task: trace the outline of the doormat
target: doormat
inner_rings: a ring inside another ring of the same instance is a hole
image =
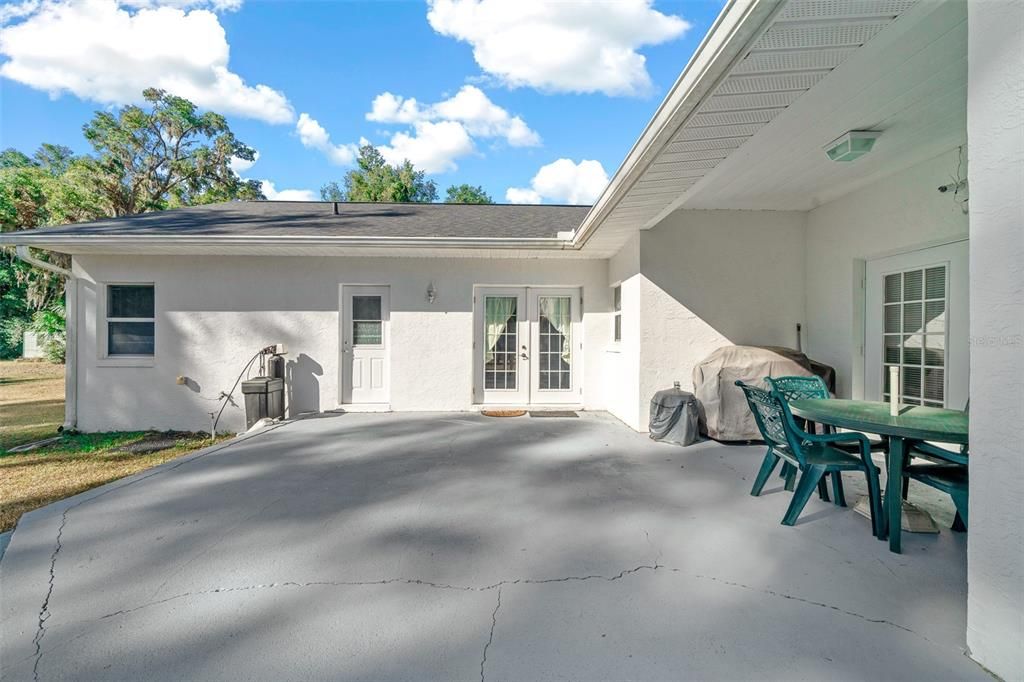
[[[562,411],[546,410],[544,411],[530,411],[529,413],[530,417],[537,418],[555,417],[556,418],[578,418],[578,414],[574,411]]]
[[[519,417],[526,414],[526,410],[483,410],[480,414],[490,417]]]

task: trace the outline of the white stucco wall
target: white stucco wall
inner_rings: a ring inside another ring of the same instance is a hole
[[[81,256],[73,259],[79,287],[79,385],[78,426],[83,430],[154,428],[208,429],[210,411],[216,409],[218,392],[229,389],[243,365],[260,347],[280,341],[288,346],[289,397],[293,412],[334,409],[339,403],[339,284],[390,284],[391,290],[390,406],[395,410],[468,410],[472,405],[473,285],[554,285],[583,287],[584,309],[583,406],[603,410],[606,391],[602,363],[611,335],[608,313],[610,306],[606,260],[533,259],[242,257],[139,257]],[[151,366],[123,367],[99,357],[98,282],[154,282],[156,287],[156,354]],[[241,393],[236,391],[237,408],[228,407],[219,427],[230,430],[244,427]],[[432,281],[438,294],[433,305],[426,301],[426,289]],[[175,385],[178,374],[190,378],[188,386]]]
[[[864,259],[967,235],[967,218],[949,194],[940,194],[937,188],[950,182],[957,168],[959,152],[954,149],[939,156],[897,173],[810,211],[807,215],[806,248],[806,296],[805,351],[810,357],[835,367],[837,372],[837,393],[842,397],[861,397],[863,370],[861,354],[863,305],[860,283]]]
[[[968,134],[970,159],[971,381],[971,467],[968,551],[968,618],[967,643],[973,657],[1005,680],[1024,680],[1024,501],[1024,455],[1021,444],[1021,426],[1024,422],[1024,2],[991,1],[968,4]]]
[[[624,328],[623,357],[620,362],[635,368],[635,381],[608,407],[633,428],[646,431],[652,395],[679,380],[684,390],[692,390],[692,367],[716,348],[730,344],[795,345],[795,326],[803,316],[804,214],[797,212],[711,211],[680,210],[666,217],[657,227],[639,234],[638,273],[629,277],[624,288]],[[612,258],[610,280],[614,282],[636,266],[620,253],[619,262]]]

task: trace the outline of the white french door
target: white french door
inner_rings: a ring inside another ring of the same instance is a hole
[[[889,400],[889,367],[899,367],[901,403],[963,409],[967,401],[969,386],[968,245],[967,240],[868,261],[866,270],[865,361],[865,398],[871,400]]]
[[[372,404],[387,403],[389,399],[389,329],[390,307],[389,286],[366,286],[342,285],[341,342],[342,402],[352,404]]]
[[[476,337],[474,345],[475,391],[477,401],[486,404],[507,404],[511,405],[580,403],[582,393],[579,384],[579,371],[581,303],[579,288],[486,287],[477,289],[475,296]]]

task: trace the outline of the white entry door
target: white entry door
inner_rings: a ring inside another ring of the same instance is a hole
[[[968,241],[953,243],[868,261],[866,270],[865,361],[865,398],[869,400],[889,400],[889,368],[894,365],[900,369],[901,401],[906,404],[963,409],[968,399],[969,366]]]
[[[476,337],[474,345],[475,389],[477,401],[486,404],[525,405],[577,403],[581,401],[578,367],[580,304],[579,289],[570,288],[485,287],[477,290],[475,296]]]
[[[389,399],[389,286],[357,286],[343,285],[342,292],[341,336],[342,340],[341,358],[342,378],[342,403],[359,404],[387,403]]]

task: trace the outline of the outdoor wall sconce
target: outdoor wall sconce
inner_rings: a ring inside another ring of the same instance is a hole
[[[426,294],[427,301],[432,304],[436,298],[436,290],[432,282],[430,282],[427,289]]]

